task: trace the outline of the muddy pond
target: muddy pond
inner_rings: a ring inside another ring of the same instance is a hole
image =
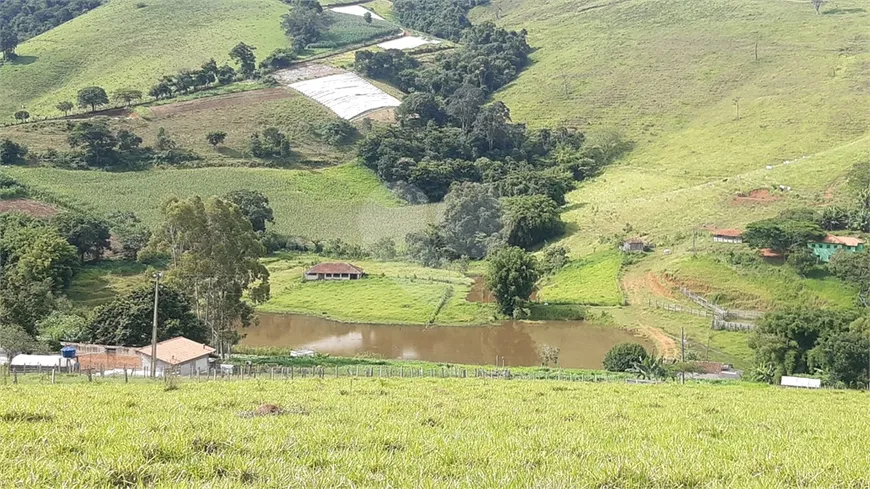
[[[240,344],[255,347],[273,347],[314,350],[320,353],[338,356],[373,355],[383,358],[483,365],[503,362],[508,366],[532,366],[540,364],[538,352],[542,344],[560,348],[560,366],[567,368],[601,368],[604,355],[615,344],[623,342],[637,342],[652,350],[653,345],[647,340],[621,329],[596,326],[582,321],[522,322],[507,322],[491,326],[414,326],[341,323],[318,317],[286,314],[259,314],[259,325],[244,330],[245,337]]]

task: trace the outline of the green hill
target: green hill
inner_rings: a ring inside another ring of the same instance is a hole
[[[0,429],[5,441],[0,447],[0,479],[20,488],[54,487],[60,478],[73,487],[233,488],[238,487],[442,487],[483,488],[582,487],[636,489],[661,488],[718,488],[865,487],[868,483],[866,396],[858,392],[789,390],[748,385],[640,385],[460,379],[332,379],[328,368],[327,379],[267,380],[209,382],[181,381],[174,390],[165,390],[162,383],[121,383],[95,379],[95,384],[6,386],[0,392]],[[283,408],[283,415],[247,415],[266,402]]]
[[[535,126],[566,124],[577,126],[592,135],[612,130],[620,131],[637,146],[621,163],[574,192],[566,219],[577,223],[579,231],[566,241],[580,254],[598,246],[598,236],[620,233],[628,222],[637,234],[649,233],[657,244],[670,245],[685,241],[693,226],[708,224],[733,227],[772,213],[784,206],[819,202],[827,188],[850,164],[869,157],[870,139],[865,138],[870,124],[870,46],[866,37],[870,16],[863,1],[847,0],[824,6],[817,16],[810,3],[760,0],[639,1],[498,0],[473,12],[475,21],[492,20],[512,28],[527,28],[534,51],[532,65],[512,84],[496,96],[511,107],[513,119]],[[768,206],[736,207],[729,205],[734,193],[780,184],[794,187],[783,200]],[[797,162],[783,167],[784,160]]]
[[[264,57],[278,47],[289,45],[279,24],[281,15],[287,12],[287,6],[276,0],[109,0],[106,4],[20,45],[17,51],[21,58],[17,62],[0,67],[0,113],[4,117],[24,105],[33,116],[56,115],[55,104],[63,100],[74,100],[76,92],[85,86],[100,85],[110,92],[119,88],[133,88],[147,90],[160,76],[172,74],[183,68],[194,69],[213,56],[219,63],[229,62],[228,52],[236,44],[242,41],[257,47],[258,58]]]

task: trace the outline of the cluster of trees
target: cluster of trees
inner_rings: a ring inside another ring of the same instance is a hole
[[[378,53],[363,50],[355,53],[355,70],[369,77],[387,81],[408,92],[425,92],[445,98],[451,96],[464,84],[484,90],[484,97],[512,81],[527,64],[531,49],[526,40],[526,32],[505,30],[488,22],[464,29],[460,47],[438,56],[434,63],[424,65],[398,50],[390,50]]]
[[[165,282],[161,286],[158,316],[158,339],[182,335],[198,341],[209,342],[225,353],[239,338],[235,326],[251,324],[253,305],[269,298],[269,274],[258,259],[265,253],[255,226],[265,230],[265,223],[274,220],[266,198],[256,192],[240,190],[224,198],[169,200],[161,206],[164,222],[152,233],[131,213],[114,213],[105,220],[68,211],[46,221],[19,215],[0,215],[0,344],[13,353],[55,349],[58,341],[68,340],[141,347],[149,342],[153,309],[153,286],[143,286],[85,314],[73,310],[63,298],[63,291],[83,262],[99,260],[109,247],[110,232],[119,240],[122,259],[168,264]]]
[[[866,385],[870,378],[868,372],[870,349],[870,318],[856,311],[842,311],[811,308],[791,308],[769,313],[762,318],[750,341],[750,346],[755,352],[760,374],[764,373],[759,380],[774,382],[783,375],[807,374],[820,376],[830,385],[854,386]]]
[[[280,157],[285,158],[291,155],[291,147],[288,139],[286,135],[275,127],[269,127],[260,133],[258,132],[251,135],[249,142],[249,148],[250,154],[254,157],[261,158]]]
[[[210,59],[197,70],[181,70],[178,74],[171,76],[165,75],[149,90],[148,94],[155,99],[169,98],[194,91],[217,84],[221,85],[230,83],[236,80],[236,70],[227,64],[219,67],[214,59]],[[253,56],[252,50],[236,47],[234,51],[239,50],[242,55],[249,53]],[[245,57],[240,66],[247,68],[252,61]],[[239,44],[247,47],[243,42]]]
[[[804,274],[809,273],[815,266],[818,261],[807,246],[809,242],[817,242],[823,240],[827,234],[820,224],[820,214],[813,210],[800,208],[784,210],[776,217],[750,223],[743,234],[743,239],[750,247],[758,249],[768,248],[786,257],[799,273]]]
[[[14,55],[15,48],[19,41],[23,41],[36,36],[72,19],[102,4],[102,0],[4,0],[0,5],[0,48],[6,54]],[[4,42],[6,38],[6,48],[2,47]]]
[[[456,41],[460,40],[464,31],[472,26],[466,14],[475,6],[487,4],[489,0],[396,0],[393,4],[393,10],[396,17],[403,26],[420,31],[426,32],[439,37]]]
[[[282,16],[281,24],[286,33],[292,40],[293,50],[297,52],[305,49],[310,45],[320,40],[324,33],[328,30],[331,20],[317,0],[290,0],[291,9],[289,13]]]

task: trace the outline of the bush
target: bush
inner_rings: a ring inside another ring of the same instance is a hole
[[[319,136],[327,143],[333,146],[338,146],[348,142],[351,137],[355,132],[355,128],[349,123],[342,119],[333,119],[320,124],[316,131]]]
[[[633,368],[636,364],[648,358],[649,354],[642,345],[635,343],[622,343],[613,347],[606,355],[603,362],[604,367],[607,371],[616,372],[623,372],[628,371]]]

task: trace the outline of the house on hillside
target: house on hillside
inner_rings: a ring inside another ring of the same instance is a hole
[[[734,244],[738,244],[743,242],[742,237],[742,231],[735,229],[715,229],[711,231],[712,238],[714,242],[729,243]]]
[[[646,243],[643,239],[637,238],[631,238],[623,241],[621,249],[622,251],[627,253],[636,252],[641,252],[645,251]]]
[[[348,263],[321,263],[309,269],[304,272],[304,279],[309,281],[320,280],[357,280],[363,278],[365,274],[363,269]]]
[[[833,255],[839,250],[843,250],[849,252],[858,252],[864,250],[864,240],[854,237],[827,235],[822,242],[809,242],[808,246],[821,262],[828,262]]]
[[[157,343],[156,366],[157,372],[165,372],[171,369],[181,375],[187,375],[198,372],[209,372],[209,356],[215,352],[215,348],[181,337],[177,337]],[[136,350],[142,360],[142,368],[145,372],[150,371],[152,360],[152,347],[149,345]]]

